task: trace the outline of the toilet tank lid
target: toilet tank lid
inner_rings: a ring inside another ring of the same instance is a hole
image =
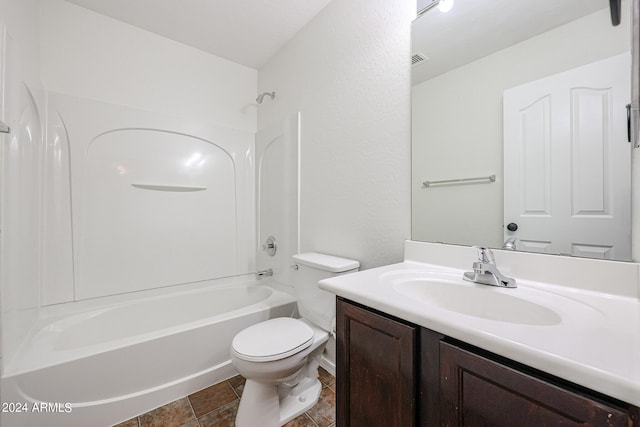
[[[354,260],[315,252],[309,252],[295,255],[291,257],[296,263],[334,273],[339,273],[359,268],[359,262]]]

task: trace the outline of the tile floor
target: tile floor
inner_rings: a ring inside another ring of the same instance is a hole
[[[119,424],[114,427],[234,427],[235,418],[245,379],[237,376],[180,399]],[[322,393],[318,403],[308,411],[286,424],[285,427],[335,427],[335,378],[325,370],[320,367],[319,378],[323,385]]]

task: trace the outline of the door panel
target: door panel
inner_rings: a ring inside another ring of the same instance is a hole
[[[505,238],[518,237],[518,249],[547,253],[558,253],[609,259],[631,259],[630,222],[630,149],[626,139],[626,106],[629,94],[629,54],[623,54],[564,72],[504,91],[504,170],[505,180],[504,223],[516,222],[519,226],[516,232],[505,231]]]

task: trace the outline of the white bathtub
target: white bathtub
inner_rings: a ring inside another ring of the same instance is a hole
[[[51,307],[45,314],[46,318],[33,330],[14,359],[8,363],[2,379],[2,426],[107,426],[117,423],[235,375],[229,356],[230,343],[235,334],[251,324],[274,317],[292,316],[295,311],[295,299],[290,295],[267,286],[267,281],[233,281],[229,284],[201,284],[169,293],[164,292],[131,300],[111,301],[107,304],[91,301],[73,304],[73,313],[69,313],[69,307]]]

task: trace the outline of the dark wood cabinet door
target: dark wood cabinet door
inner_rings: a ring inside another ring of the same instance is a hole
[[[415,425],[416,403],[416,327],[381,315],[338,299],[337,306],[337,425],[341,427],[410,427]]]
[[[441,425],[446,426],[499,427],[589,426],[599,427],[630,426],[635,425],[629,413],[624,408],[616,407],[577,393],[567,390],[445,342],[440,342],[440,361]]]

